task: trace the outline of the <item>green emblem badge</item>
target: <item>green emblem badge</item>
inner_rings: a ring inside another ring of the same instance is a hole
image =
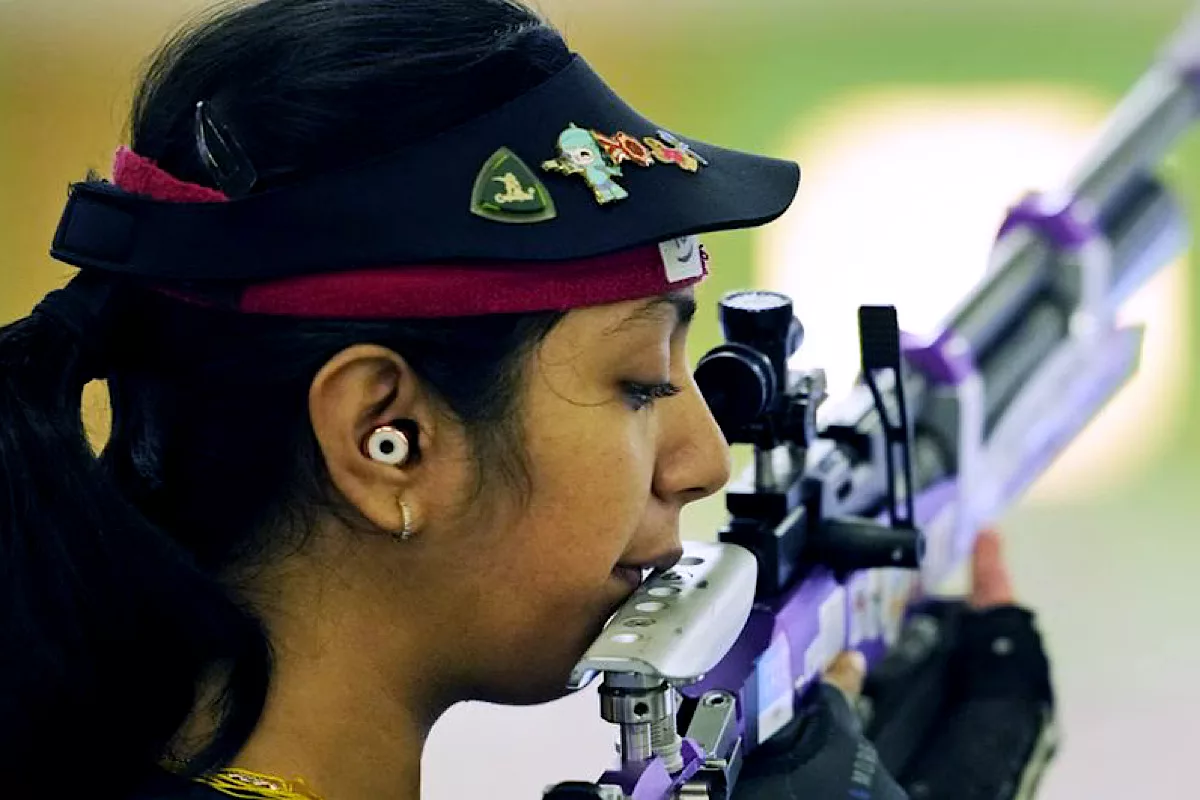
[[[501,147],[487,160],[477,175],[472,193],[471,212],[487,219],[505,223],[531,223],[553,219],[557,214],[548,190],[519,157],[506,147]]]

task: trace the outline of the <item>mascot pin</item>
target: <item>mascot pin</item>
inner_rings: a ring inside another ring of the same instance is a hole
[[[576,174],[581,175],[592,189],[597,201],[602,204],[627,198],[629,193],[612,179],[622,175],[621,168],[610,162],[599,143],[590,131],[577,127],[573,123],[560,134],[557,142],[559,157],[542,163],[544,169],[568,175]]]
[[[582,176],[592,190],[597,202],[602,205],[629,197],[628,191],[613,179],[623,176],[620,164],[627,161],[642,167],[649,167],[658,163],[675,165],[688,172],[694,173],[709,163],[681,140],[666,131],[657,130],[657,138],[647,136],[640,140],[622,130],[612,134],[581,128],[572,123],[558,137],[557,146],[559,154],[557,158],[543,162],[543,169],[561,174]]]

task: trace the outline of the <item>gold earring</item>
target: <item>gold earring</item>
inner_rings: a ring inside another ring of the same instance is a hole
[[[401,512],[402,520],[402,529],[397,533],[393,533],[393,538],[398,541],[407,541],[413,537],[416,533],[413,515],[411,508],[403,499],[398,498],[398,505]]]

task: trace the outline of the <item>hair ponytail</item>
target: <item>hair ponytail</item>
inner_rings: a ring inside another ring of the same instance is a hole
[[[220,734],[191,766],[197,772],[228,759],[253,728],[264,702],[269,671],[269,646],[259,623],[210,577],[201,573],[181,547],[151,525],[116,489],[87,442],[81,417],[81,390],[90,379],[102,377],[103,319],[111,317],[110,288],[81,276],[46,299],[32,315],[0,329],[0,637],[0,794],[7,796],[118,796],[154,771],[167,744],[193,708],[199,683],[216,664],[229,667]]]

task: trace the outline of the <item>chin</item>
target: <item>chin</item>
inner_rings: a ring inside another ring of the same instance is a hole
[[[573,647],[561,647],[552,651],[544,645],[531,644],[523,649],[523,657],[496,675],[501,678],[478,697],[486,702],[508,705],[535,705],[554,701],[573,693],[568,687],[568,681],[575,666],[603,628],[607,618],[587,628],[577,639]],[[560,638],[558,644],[564,644]]]
[[[539,705],[555,701],[574,693],[567,686],[566,678],[561,681],[548,682],[540,686],[532,681],[519,689],[509,697],[505,704],[516,706],[526,706]]]
[[[531,664],[525,669],[514,675],[501,686],[492,686],[479,693],[478,699],[490,703],[517,706],[537,705],[554,701],[573,693],[566,685],[577,659],[564,669],[548,670],[546,663]]]

